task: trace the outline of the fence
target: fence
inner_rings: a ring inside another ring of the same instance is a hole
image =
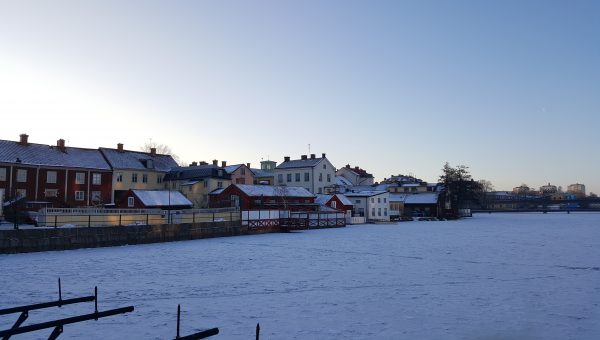
[[[242,220],[240,225],[246,226],[251,230],[257,230],[274,228],[291,229],[302,229],[328,227],[337,227],[346,225],[346,215],[342,212],[293,212],[286,210],[253,210],[249,211],[242,211],[241,216]]]
[[[37,215],[37,225],[44,227],[100,227],[123,226],[154,225],[192,223],[213,222],[240,221],[240,211],[234,208],[206,209],[169,210],[151,209],[107,209],[85,208],[64,209],[58,208],[42,208]]]

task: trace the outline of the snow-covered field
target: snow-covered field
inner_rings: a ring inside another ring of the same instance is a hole
[[[177,303],[182,304],[182,336],[204,328],[220,327],[220,334],[210,339],[252,339],[257,321],[262,326],[261,339],[600,339],[600,214],[481,214],[459,221],[429,222],[408,222],[390,225],[363,225],[285,234],[271,234],[145,245],[10,255],[0,255],[0,308],[49,300],[57,297],[57,277],[63,278],[63,298],[92,294],[94,285],[99,285],[99,310],[135,305],[134,313],[66,326],[60,339],[171,339],[175,337]],[[93,311],[93,302],[29,313],[29,324]],[[13,339],[45,339],[51,331],[46,330]],[[18,315],[0,316],[0,329],[8,328]]]

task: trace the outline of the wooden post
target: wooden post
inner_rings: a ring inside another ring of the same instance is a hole
[[[259,322],[258,324],[257,322],[256,331],[256,340],[259,340],[260,328]]]

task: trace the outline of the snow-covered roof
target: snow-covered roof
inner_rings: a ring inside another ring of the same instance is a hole
[[[342,176],[336,176],[335,179],[335,181],[337,185],[348,186],[352,186],[352,182],[349,181],[349,180]]]
[[[421,193],[408,195],[405,200],[405,204],[437,204],[439,194],[436,192],[433,192],[429,193]]]
[[[336,194],[336,195],[338,198],[342,203],[342,204],[350,206],[354,204],[344,195],[342,194]]]
[[[192,181],[188,181],[181,184],[181,186],[189,186],[194,185],[200,182],[201,181],[194,180]]]
[[[254,197],[259,196],[274,197],[278,196],[295,197],[316,197],[303,187],[287,186],[281,186],[257,185],[233,184],[236,186],[242,191],[249,196]]]
[[[138,151],[134,151],[126,150],[120,151],[116,149],[106,148],[100,148],[101,153],[102,152],[113,169],[121,169],[152,170],[166,172],[178,166],[174,159],[169,155],[157,154],[153,155],[149,153]],[[153,164],[149,165],[148,160],[151,160]]]
[[[145,206],[182,206],[186,205],[193,206],[192,202],[187,199],[182,193],[178,191],[160,190],[140,190],[134,189],[132,191]]]
[[[392,202],[405,202],[407,196],[411,195],[409,194],[404,194],[394,193],[390,193],[389,197],[389,201]]]
[[[330,201],[333,197],[333,196],[337,196],[341,203],[348,206],[352,206],[353,204],[345,195],[339,194],[333,194],[335,195],[327,194],[318,194],[314,202],[319,204],[324,205]]]
[[[344,195],[348,197],[369,197],[383,194],[387,193],[387,191],[377,190],[364,190],[366,191],[350,192],[346,192]]]
[[[309,158],[305,160],[300,159],[296,160],[291,160],[280,164],[275,168],[279,169],[298,168],[310,167],[314,167],[320,163],[324,158]]]
[[[251,171],[254,173],[255,177],[274,177],[274,172],[272,171],[268,171],[256,168],[251,168]]]
[[[65,147],[64,151],[55,146],[31,143],[23,145],[18,142],[5,140],[0,140],[0,162],[9,163],[15,163],[19,160],[21,164],[57,167],[80,168],[107,170],[111,170],[110,166],[104,158],[99,150],[69,147]]]

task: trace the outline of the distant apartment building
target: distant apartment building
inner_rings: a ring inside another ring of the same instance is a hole
[[[313,194],[322,194],[326,192],[325,188],[331,186],[335,183],[335,169],[331,162],[326,158],[326,154],[323,152],[322,157],[318,158],[312,153],[309,158],[307,155],[302,155],[300,159],[292,160],[286,156],[283,162],[276,167],[274,171],[275,177],[275,186],[296,186],[303,187]]]
[[[245,164],[227,165],[225,161],[222,161],[222,168],[231,176],[231,180],[233,184],[254,184],[254,178],[255,176],[253,172],[250,167],[250,163]]]
[[[540,194],[545,195],[551,195],[558,192],[558,190],[557,186],[553,185],[552,186],[549,182],[547,185],[541,186],[539,190]]]
[[[579,198],[582,198],[586,196],[586,188],[584,184],[581,184],[578,183],[569,185],[568,186],[567,192],[575,195]]]

